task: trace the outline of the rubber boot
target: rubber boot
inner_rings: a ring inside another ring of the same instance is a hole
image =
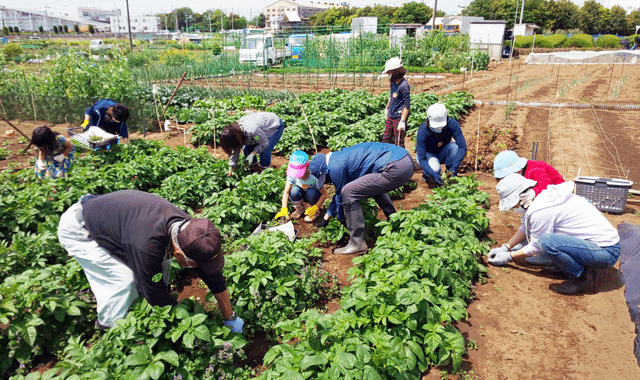
[[[390,216],[391,215],[396,212],[396,210],[390,198],[387,193],[386,193],[382,195],[374,198],[374,199],[385,215],[387,219],[388,221]]]
[[[365,229],[365,223],[363,211],[359,204],[357,204],[352,206],[350,210],[349,210],[344,206],[347,228],[350,234],[350,239],[348,245],[342,248],[335,249],[334,254],[359,254],[367,251],[368,247],[364,239]]]
[[[304,206],[303,202],[300,202],[295,204],[295,210],[291,215],[291,219],[296,219],[300,218],[303,214],[305,209]]]
[[[572,278],[565,281],[563,283],[550,285],[550,289],[554,292],[567,295],[572,295],[584,291],[589,288],[593,286],[593,276],[591,272],[585,269],[580,277],[576,278]]]

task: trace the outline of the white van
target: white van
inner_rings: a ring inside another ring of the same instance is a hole
[[[287,57],[291,56],[291,51],[289,47],[287,47],[282,50],[277,50],[274,46],[274,39],[272,34],[261,34],[259,35],[248,35],[243,41],[239,51],[239,63],[248,63],[260,66],[271,66],[281,61]]]

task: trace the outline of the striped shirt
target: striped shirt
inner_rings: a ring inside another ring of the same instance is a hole
[[[253,150],[258,155],[262,153],[269,145],[269,138],[277,131],[280,126],[282,121],[276,114],[269,112],[260,112],[247,115],[239,119],[238,123],[243,131],[245,137],[244,146],[254,146]],[[229,161],[229,165],[233,167],[238,166],[239,155],[242,149],[239,148],[232,151]]]

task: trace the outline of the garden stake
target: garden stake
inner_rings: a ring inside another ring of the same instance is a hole
[[[311,126],[309,122],[305,111],[296,93],[295,92],[293,93],[302,111],[309,128],[313,141],[316,154],[318,154],[317,146],[316,143],[315,139]]]
[[[612,63],[610,79],[608,84],[607,91],[605,93],[604,99],[606,99],[610,86],[611,81],[612,79],[614,68],[614,64]]]
[[[185,70],[177,86],[169,100],[163,110],[163,115],[165,115],[167,109],[170,103],[173,99],[177,91],[181,85],[187,73]]]
[[[30,140],[30,138],[21,131],[10,122],[2,115],[0,115],[0,118],[10,126],[21,134],[21,135]]]
[[[476,153],[475,151],[476,158],[475,167],[474,171],[477,172],[478,158],[478,150],[480,135],[480,117],[482,105],[481,105],[479,110],[478,121],[477,135],[476,148]]]

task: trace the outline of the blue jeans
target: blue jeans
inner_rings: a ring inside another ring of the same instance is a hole
[[[271,163],[271,153],[275,146],[279,141],[283,133],[285,126],[284,122],[280,121],[280,126],[273,135],[269,137],[269,144],[265,149],[260,155],[260,166],[265,167],[269,167]],[[246,158],[249,154],[254,150],[257,145],[245,145],[243,149]],[[256,162],[257,158],[254,157],[252,164]]]
[[[458,145],[454,142],[450,142],[437,154],[433,154],[429,152],[425,152],[427,161],[429,166],[432,170],[438,174],[440,174],[441,170],[441,163],[445,163],[447,170],[450,170],[454,163],[458,152]],[[419,165],[423,165],[422,164],[417,156],[416,159]]]
[[[602,269],[612,267],[618,260],[620,253],[620,243],[607,247],[600,247],[594,243],[564,234],[548,233],[540,237],[538,242],[554,263],[569,277],[577,278],[583,273],[584,267],[596,269]]]
[[[289,197],[294,204],[296,204],[304,200],[311,205],[315,205],[320,198],[320,191],[314,188],[304,189],[296,185],[293,185],[290,191]]]

